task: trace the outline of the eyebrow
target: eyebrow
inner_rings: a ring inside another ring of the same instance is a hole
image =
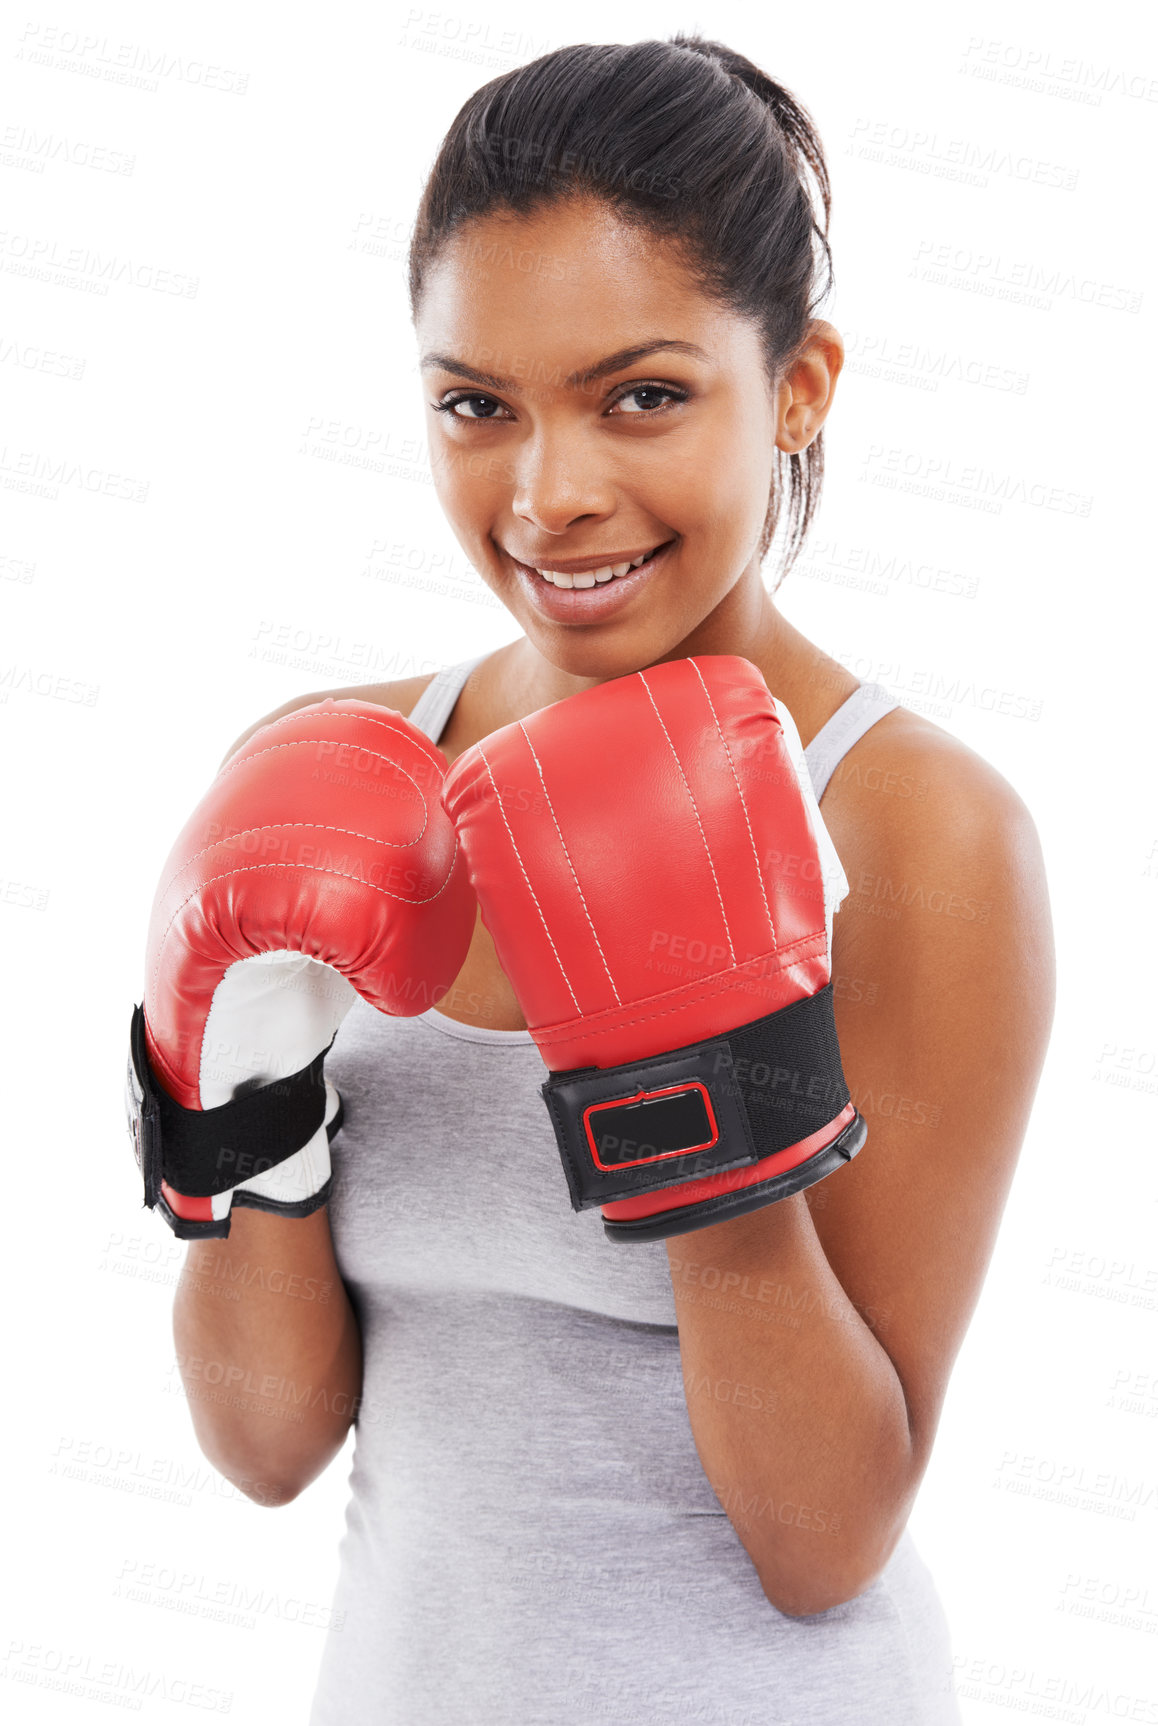
[[[628,367],[651,354],[661,350],[673,351],[706,361],[710,359],[708,353],[696,344],[676,339],[654,339],[616,351],[590,367],[570,374],[563,380],[564,387],[573,389]],[[434,352],[423,356],[420,368],[424,370],[437,368],[456,373],[478,383],[497,390],[516,392],[520,386],[518,382],[472,367],[452,356]]]

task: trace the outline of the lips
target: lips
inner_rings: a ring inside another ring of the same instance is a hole
[[[641,565],[669,542],[661,542],[637,553],[609,554],[605,560],[597,563],[594,558],[579,560],[564,560],[564,567],[558,567],[547,558],[539,565],[516,559],[524,568],[531,569],[542,578],[562,589],[577,587],[581,589],[603,584],[609,580],[622,578]],[[565,567],[567,561],[572,561],[575,567]]]
[[[645,587],[664,563],[677,542],[672,539],[630,558],[578,571],[554,572],[547,566],[542,570],[510,557],[518,576],[536,610],[549,621],[559,623],[597,624],[617,614]]]
[[[583,589],[625,576],[633,569],[638,567],[659,548],[653,547],[628,560],[609,562],[593,570],[578,572],[555,571],[550,568],[536,568],[536,573],[556,587],[563,589],[579,588]]]

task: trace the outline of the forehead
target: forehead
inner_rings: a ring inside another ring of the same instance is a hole
[[[511,356],[550,347],[553,358],[565,365],[625,346],[642,335],[681,338],[698,343],[725,364],[733,357],[749,356],[756,338],[755,327],[699,287],[675,243],[623,219],[602,199],[576,199],[551,204],[523,217],[504,212],[471,219],[445,244],[427,275],[416,323],[426,345],[448,348],[469,360],[466,348],[501,350]]]

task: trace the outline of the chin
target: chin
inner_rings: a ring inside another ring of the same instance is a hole
[[[584,641],[564,631],[554,638],[546,638],[541,631],[526,629],[527,635],[540,654],[560,671],[572,676],[603,682],[630,675],[669,658],[684,657],[679,644],[670,645],[661,640],[649,642],[625,633],[619,640]]]

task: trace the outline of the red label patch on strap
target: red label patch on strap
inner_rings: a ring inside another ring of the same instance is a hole
[[[605,1172],[662,1161],[715,1147],[721,1135],[707,1085],[694,1080],[659,1089],[641,1090],[628,1098],[610,1099],[588,1105],[581,1114],[585,1139],[594,1166]]]

